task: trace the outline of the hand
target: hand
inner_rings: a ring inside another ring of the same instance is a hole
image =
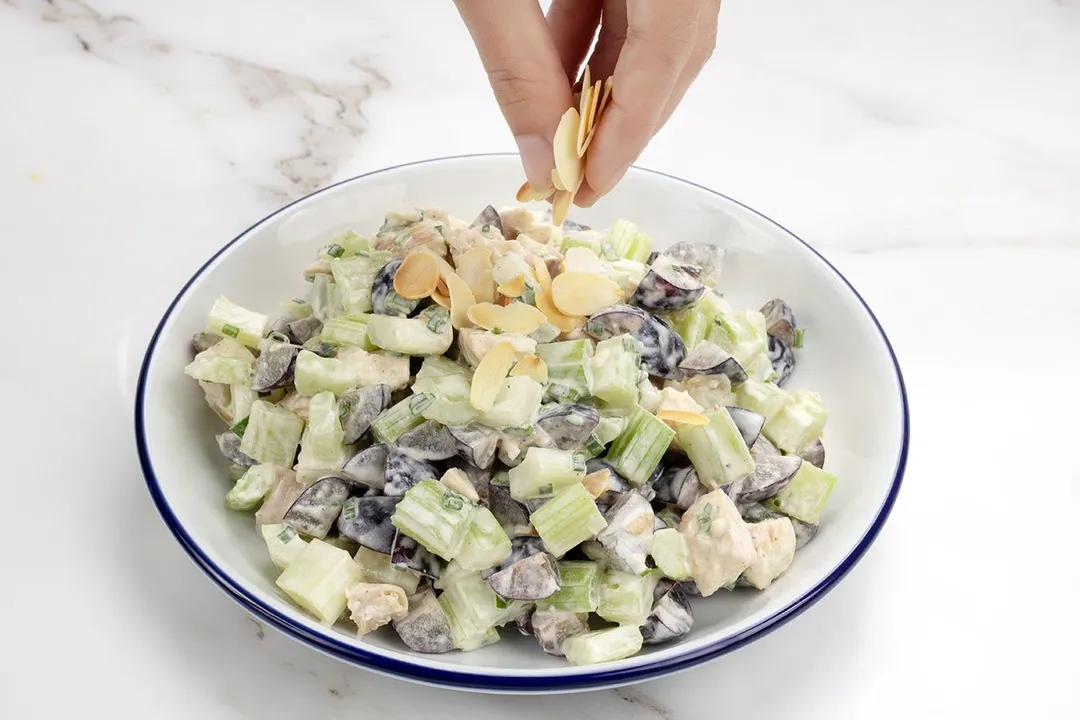
[[[581,206],[589,206],[614,187],[670,116],[714,50],[720,0],[552,0],[546,19],[536,0],[454,0],[473,38],[502,112],[517,142],[528,181],[536,189],[551,187],[551,171],[554,167],[552,141],[560,117],[572,104],[573,87],[587,58],[594,80],[613,76],[612,94],[589,151],[584,182],[574,201]],[[593,54],[586,58],[598,27],[599,37]]]

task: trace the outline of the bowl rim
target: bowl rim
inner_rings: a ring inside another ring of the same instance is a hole
[[[145,434],[145,406],[148,376],[161,333],[182,298],[216,260],[255,229],[298,204],[341,185],[411,167],[479,158],[514,157],[516,153],[496,152],[447,156],[404,163],[360,174],[323,187],[285,205],[251,225],[215,252],[187,281],[172,300],[152,334],[140,368],[135,398],[134,427],[139,461],[149,493],[166,526],[196,566],[221,590],[255,617],[309,647],[350,664],[393,677],[440,687],[484,692],[530,694],[604,689],[645,681],[685,670],[733,651],[772,632],[808,609],[837,585],[862,558],[875,541],[893,509],[906,469],[910,439],[910,416],[906,386],[891,342],[871,308],[847,279],[811,245],[771,218],[728,196],[697,183],[651,169],[634,166],[631,171],[654,175],[710,193],[738,206],[771,224],[815,254],[853,294],[873,323],[893,365],[902,408],[902,440],[890,488],[870,527],[843,560],[823,579],[785,607],[740,632],[705,645],[683,655],[628,668],[608,670],[598,664],[595,671],[570,674],[531,675],[529,670],[513,675],[493,675],[463,667],[453,671],[429,667],[422,662],[403,661],[340,641],[329,627],[325,633],[314,633],[265,604],[209,559],[179,521],[166,498],[155,473]]]

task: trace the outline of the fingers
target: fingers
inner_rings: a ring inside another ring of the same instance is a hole
[[[703,30],[702,34],[664,108],[654,134],[664,127],[692,84],[696,79],[705,65],[712,56],[716,46],[717,30],[717,20],[720,4],[719,0],[707,2],[708,7],[703,9],[703,20],[706,24]]]
[[[529,184],[538,189],[550,187],[554,162],[552,139],[560,117],[572,103],[571,86],[544,16],[536,0],[454,0],[473,39],[502,112],[517,142]]]
[[[603,4],[602,0],[553,0],[547,14],[547,23],[566,75],[572,86],[576,82],[580,68],[591,46],[600,22],[601,12]]]
[[[626,0],[627,24],[626,39],[614,68],[612,95],[591,146],[586,171],[587,189],[578,195],[577,204],[588,205],[614,186],[645,147],[659,125],[669,98],[679,82],[701,35],[701,12],[703,5],[699,0],[666,0],[663,4],[645,0]]]
[[[604,0],[599,37],[594,51],[589,59],[589,63],[593,77],[598,79],[610,77],[613,73],[626,39],[627,31],[627,11],[626,0]]]

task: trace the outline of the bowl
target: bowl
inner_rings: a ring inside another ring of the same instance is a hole
[[[827,468],[840,478],[815,538],[799,552],[791,568],[765,591],[721,592],[709,598],[694,598],[695,628],[676,643],[649,647],[629,659],[579,668],[543,653],[534,641],[504,627],[501,642],[474,652],[424,655],[410,651],[387,629],[358,639],[343,625],[328,628],[299,610],[275,586],[276,573],[250,515],[225,509],[226,468],[212,437],[222,426],[206,405],[197,385],[183,374],[191,336],[202,329],[213,299],[222,294],[249,308],[272,312],[280,300],[305,290],[300,272],[319,246],[346,227],[367,233],[380,226],[387,210],[412,206],[438,206],[461,218],[473,218],[486,204],[511,205],[523,175],[515,155],[475,155],[423,161],[377,171],[330,186],[280,209],[226,244],[180,289],[151,338],[139,376],[135,413],[137,446],[147,485],[164,522],[190,557],[212,581],[259,620],[309,646],[348,663],[396,677],[446,687],[492,692],[541,693],[607,688],[659,677],[695,666],[745,645],[795,617],[833,588],[862,557],[885,523],[900,487],[906,461],[909,427],[906,396],[900,369],[884,331],[855,289],[816,251],[780,225],[732,199],[704,187],[656,172],[633,167],[615,190],[594,208],[573,210],[571,220],[602,228],[621,217],[634,221],[653,237],[656,247],[688,239],[715,242],[727,250],[722,282],[726,298],[739,307],[757,308],[773,297],[783,297],[793,308],[807,341],[787,388],[810,388],[820,393],[829,411]]]

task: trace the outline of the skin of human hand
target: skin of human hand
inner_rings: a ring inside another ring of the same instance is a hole
[[[574,88],[583,65],[588,64],[594,79],[612,78],[612,93],[589,150],[584,181],[574,201],[585,208],[612,189],[669,118],[715,49],[720,0],[552,0],[546,16],[536,0],[454,0],[471,35],[501,109],[517,143],[529,185],[538,190],[551,189],[554,164],[552,140],[561,115],[572,105]]]

